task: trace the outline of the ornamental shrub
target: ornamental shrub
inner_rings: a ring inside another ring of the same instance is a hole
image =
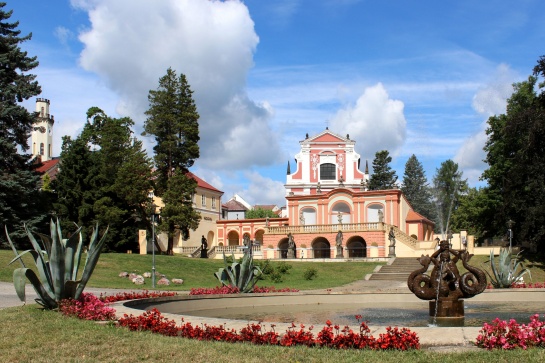
[[[317,278],[317,274],[318,272],[316,268],[314,268],[310,267],[305,270],[303,276],[305,280],[311,280]]]

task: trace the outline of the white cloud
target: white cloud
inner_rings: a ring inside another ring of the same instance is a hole
[[[57,38],[62,45],[67,45],[67,44],[69,40],[74,38],[74,35],[71,30],[68,29],[62,26],[59,26],[55,28],[54,34],[56,38]]]
[[[251,204],[274,204],[280,207],[284,206],[286,202],[285,197],[285,188],[282,182],[277,181],[264,177],[258,173],[254,172],[244,173],[249,182],[249,186],[245,189],[234,192],[240,195]]]
[[[507,100],[511,95],[513,91],[512,85],[516,76],[512,70],[505,64],[500,64],[497,69],[492,80],[487,84],[479,89],[473,98],[473,108],[479,113],[487,117],[498,114],[504,113],[506,109]]]
[[[355,105],[339,110],[331,122],[330,129],[342,135],[349,134],[351,139],[359,141],[355,146],[364,159],[373,159],[376,152],[383,150],[388,150],[392,156],[397,152],[404,142],[406,137],[406,122],[404,114],[404,105],[402,101],[390,99],[387,92],[382,84],[378,83],[377,85],[365,89],[364,93],[360,96]]]
[[[513,91],[512,85],[515,81],[516,75],[506,64],[500,64],[497,68],[490,81],[479,88],[473,98],[472,106],[474,110],[486,118],[480,126],[479,130],[465,140],[461,147],[458,150],[453,160],[458,163],[460,167],[464,172],[464,176],[469,179],[470,184],[476,184],[482,172],[486,169],[487,165],[484,161],[486,154],[483,149],[487,140],[486,130],[488,117],[493,115],[505,113],[507,102]]]
[[[144,118],[143,113],[148,107],[147,96],[149,90],[157,88],[159,78],[165,74],[168,67],[186,75],[200,115],[201,156],[199,160],[200,166],[227,169],[269,164],[275,161],[279,152],[278,141],[270,130],[271,108],[253,101],[246,94],[246,77],[253,64],[253,55],[259,40],[254,30],[254,24],[245,5],[241,1],[171,0],[152,2],[145,0],[95,0],[89,1],[73,0],[72,4],[89,12],[91,28],[79,34],[79,39],[85,45],[79,61],[83,68],[97,74],[120,98],[117,109],[120,114],[132,116],[140,128]]]

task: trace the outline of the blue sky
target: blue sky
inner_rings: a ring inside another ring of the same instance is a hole
[[[287,0],[209,1],[205,0],[27,0],[7,1],[6,10],[14,9],[12,20],[19,20],[22,33],[33,32],[33,39],[23,45],[29,54],[38,56],[41,65],[34,70],[42,87],[41,97],[51,99],[51,113],[55,116],[54,153],[59,155],[62,135],[78,136],[85,122],[85,111],[95,105],[113,116],[131,116],[137,125],[135,132],[141,134],[148,91],[155,88],[168,67],[186,75],[191,85],[200,115],[201,156],[192,171],[225,193],[224,201],[237,192],[252,204],[284,204],[284,187],[287,162],[292,160],[306,134],[317,134],[326,128],[357,141],[356,150],[370,165],[377,151],[387,149],[393,157],[392,165],[401,181],[407,159],[414,153],[424,166],[428,179],[432,178],[441,162],[451,158],[458,163],[472,186],[480,185],[478,178],[486,166],[483,162],[486,121],[490,115],[505,112],[505,102],[512,92],[512,83],[526,79],[545,50],[539,47],[545,42],[545,4],[542,0],[454,1]],[[30,100],[28,107],[33,110],[35,100]],[[151,138],[144,141],[150,150]]]

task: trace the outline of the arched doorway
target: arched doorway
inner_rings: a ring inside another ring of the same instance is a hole
[[[261,246],[263,245],[263,242],[264,230],[259,230],[255,232],[255,239],[254,243]]]
[[[289,243],[288,245],[288,238],[283,238],[278,244],[278,251],[279,255],[278,257],[282,259],[286,259],[287,257]]]
[[[367,253],[366,244],[365,240],[362,237],[358,236],[354,236],[349,239],[347,243],[348,257],[351,258],[362,258],[367,257]]]
[[[211,248],[214,244],[215,243],[214,239],[215,237],[214,232],[210,231],[209,231],[206,236],[207,241],[208,245],[208,248]]]
[[[238,246],[239,244],[239,235],[237,231],[230,231],[228,234],[228,245],[231,246]]]
[[[316,258],[331,258],[331,254],[330,245],[329,241],[325,238],[323,237],[319,237],[313,241],[312,245],[313,257]]]

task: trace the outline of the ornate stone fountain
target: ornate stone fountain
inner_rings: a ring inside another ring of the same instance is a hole
[[[431,257],[422,255],[418,260],[423,267],[411,273],[407,281],[409,289],[419,298],[425,300],[434,300],[429,302],[429,316],[436,318],[464,318],[464,298],[470,298],[483,292],[487,285],[486,274],[482,270],[467,264],[473,255],[464,250],[451,250],[448,241],[444,240],[440,242],[439,249],[433,253]],[[461,277],[456,264],[460,260],[467,271]],[[433,268],[430,275],[425,274],[433,262]]]

